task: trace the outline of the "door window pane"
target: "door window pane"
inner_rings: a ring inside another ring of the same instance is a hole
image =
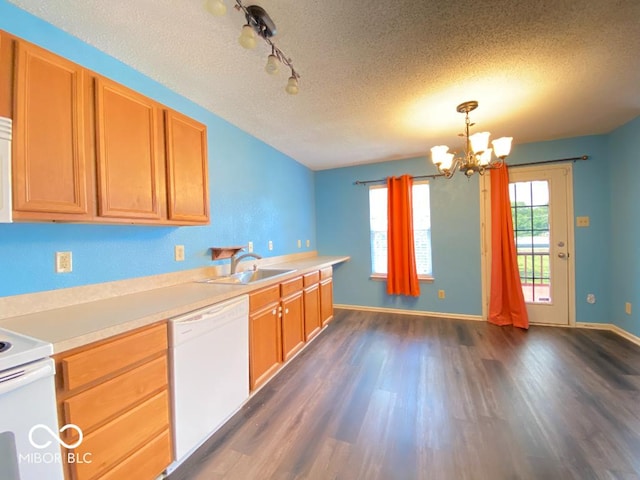
[[[545,181],[533,181],[510,183],[509,189],[520,277],[525,301],[529,303],[551,303],[550,246],[549,201],[549,183]]]

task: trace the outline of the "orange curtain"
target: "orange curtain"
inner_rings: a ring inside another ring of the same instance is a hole
[[[490,170],[491,184],[491,287],[489,311],[489,322],[499,325],[512,325],[528,330],[529,322],[520,279],[517,261],[517,254],[514,236],[509,191],[509,182],[507,166],[504,165],[498,168]]]
[[[412,191],[413,179],[408,175],[404,175],[398,178],[392,177],[387,177],[388,199],[388,256],[387,291],[388,295],[401,295],[420,296],[420,291],[415,256],[413,224]]]

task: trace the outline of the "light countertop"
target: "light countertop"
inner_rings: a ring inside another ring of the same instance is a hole
[[[278,268],[295,269],[291,273],[251,285],[232,285],[191,282],[54,309],[0,320],[0,327],[52,343],[56,354],[163,320],[167,319],[223,301],[308,272],[347,261],[350,257],[318,256],[270,265],[264,268]]]

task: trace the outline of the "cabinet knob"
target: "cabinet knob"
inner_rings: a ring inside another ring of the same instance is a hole
[[[273,315],[277,314],[276,313],[276,309],[273,309],[272,312]]]
[[[285,310],[285,314],[288,314],[289,313],[289,309],[287,307]]]

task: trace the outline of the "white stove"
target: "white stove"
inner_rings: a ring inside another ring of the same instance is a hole
[[[0,373],[11,368],[30,363],[34,361],[46,358],[53,354],[53,348],[51,344],[28,336],[19,334],[0,328]]]
[[[58,434],[58,425],[54,381],[55,367],[54,360],[48,357],[53,353],[52,345],[34,338],[6,330],[0,328],[0,479],[5,480],[63,480],[60,444]]]

